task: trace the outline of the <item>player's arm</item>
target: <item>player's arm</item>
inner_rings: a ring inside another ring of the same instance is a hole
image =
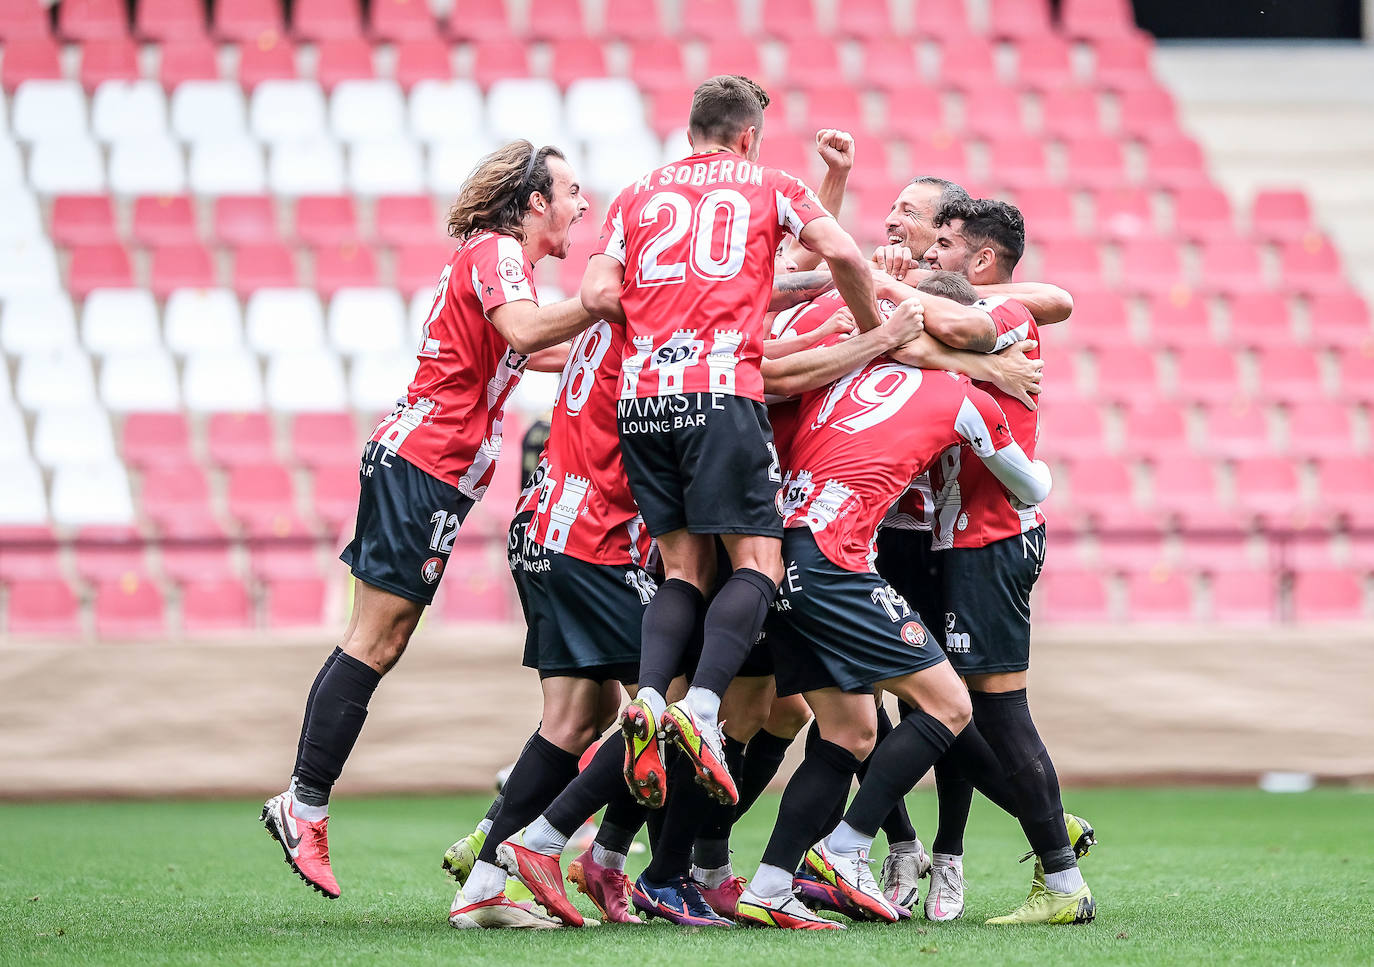
[[[829,271],[815,270],[813,271],[800,271],[775,277],[767,312],[780,312],[814,299],[834,287],[834,281]]]
[[[1039,395],[1043,361],[1029,358],[1026,354],[1037,345],[1034,340],[1022,341],[998,353],[982,353],[952,349],[926,333],[888,353],[899,362],[918,368],[944,370],[961,373],[974,380],[991,383],[1033,411],[1037,406],[1035,397]]]
[[[824,129],[816,133],[817,152],[825,162],[827,170],[818,190],[817,195],[823,207],[833,215],[838,216],[842,206],[849,176],[855,160],[855,144],[853,136],[847,132],[833,129]],[[814,269],[820,264],[821,258],[794,239],[788,246],[787,254],[796,265],[799,271]]]
[[[1031,461],[1008,431],[1005,414],[990,395],[971,386],[968,394],[960,408],[955,424],[957,431],[1008,491],[1025,504],[1036,504],[1048,498],[1052,487],[1052,477],[1045,461]]]
[[[580,293],[581,306],[592,316],[615,323],[626,323],[621,301],[621,292],[624,282],[624,266],[616,257],[594,253],[589,259],[582,281]]]
[[[579,298],[570,298],[541,307],[532,301],[523,299],[505,303],[490,310],[487,317],[515,352],[528,355],[569,340],[590,325],[597,318],[587,312]]]
[[[839,335],[845,338],[852,334],[855,328],[852,316],[846,310],[844,314],[837,313],[813,330],[809,332],[765,340],[762,347],[763,356],[767,359],[777,359],[809,349],[834,335]]]
[[[1023,304],[1031,313],[1038,325],[1048,325],[1067,320],[1073,311],[1073,300],[1070,293],[1056,285],[1040,282],[1012,282],[974,286],[981,299],[996,295],[1009,297]]]
[[[530,354],[526,363],[526,370],[537,372],[561,373],[570,355],[571,343],[566,341],[554,346]]]
[[[875,329],[860,333],[835,345],[814,348],[778,358],[764,358],[762,365],[765,390],[770,396],[790,397],[824,386],[870,361],[916,338],[921,332],[922,305],[918,300],[909,300],[898,307],[888,319]],[[847,319],[852,317],[845,308],[831,318]]]
[[[822,257],[831,270],[835,286],[854,315],[858,327],[865,332],[876,328],[883,323],[877,306],[873,277],[869,264],[853,239],[833,217],[819,217],[807,222],[799,236],[805,246]]]
[[[896,302],[918,297],[925,305],[925,330],[949,347],[985,353],[995,351],[997,341],[997,326],[990,314],[975,306],[966,306],[952,300],[919,291],[907,284],[885,275],[875,275],[875,285],[878,296]]]

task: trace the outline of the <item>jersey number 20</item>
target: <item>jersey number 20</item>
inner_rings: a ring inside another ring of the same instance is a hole
[[[733,189],[719,188],[706,193],[693,208],[682,195],[669,191],[658,192],[649,199],[640,213],[640,227],[649,228],[666,219],[659,231],[641,250],[637,272],[639,286],[677,285],[685,281],[688,261],[662,262],[665,253],[690,235],[689,258],[694,272],[707,280],[722,281],[736,277],[744,264],[750,217],[749,200]]]

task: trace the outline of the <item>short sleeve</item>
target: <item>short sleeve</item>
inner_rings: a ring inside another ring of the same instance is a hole
[[[603,254],[614,258],[623,265],[626,263],[626,241],[624,227],[623,204],[619,196],[608,210],[594,254]]]
[[[787,232],[798,238],[805,225],[818,218],[831,216],[813,191],[797,178],[779,170],[775,172],[774,186],[779,225]]]
[[[984,391],[970,385],[966,390],[966,395],[960,406],[956,419],[956,430],[980,457],[986,457],[1014,442],[1006,416],[994,398]]]
[[[992,351],[996,352],[1029,338],[1034,324],[1033,316],[1024,304],[1014,299],[1003,296],[994,296],[977,301],[974,306],[987,312],[994,322],[996,333],[996,342]]]
[[[497,307],[513,301],[536,301],[535,291],[529,276],[531,266],[527,263],[520,243],[511,236],[496,235],[475,254],[472,261],[473,285],[487,315]]]

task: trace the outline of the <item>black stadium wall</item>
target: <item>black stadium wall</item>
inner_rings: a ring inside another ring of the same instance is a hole
[[[1203,0],[1135,0],[1134,7],[1138,25],[1160,39],[1248,38],[1337,39],[1359,40],[1363,35],[1362,0]]]

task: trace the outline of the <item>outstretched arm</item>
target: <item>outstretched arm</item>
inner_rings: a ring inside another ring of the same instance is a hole
[[[621,292],[624,281],[624,265],[611,255],[593,254],[589,259],[583,278],[580,293],[582,306],[594,317],[624,324],[625,319],[621,302]]]
[[[865,331],[879,327],[882,321],[877,305],[873,279],[869,264],[850,235],[831,217],[813,218],[801,231],[801,242],[825,259],[831,271],[835,286],[854,315],[858,327]]]
[[[1032,411],[1037,408],[1035,397],[1039,395],[1043,361],[1029,358],[1026,354],[1037,345],[1033,340],[1023,341],[999,353],[982,353],[952,349],[926,334],[888,353],[895,360],[917,368],[946,370],[964,374],[974,380],[991,383]]]
[[[491,310],[488,318],[514,351],[527,355],[554,346],[571,338],[594,322],[594,317],[586,311],[580,298],[572,298],[541,307],[530,300],[520,300],[506,303]]]
[[[1040,282],[1012,282],[974,286],[981,297],[1000,295],[1010,297],[1023,304],[1031,313],[1038,325],[1048,325],[1067,320],[1073,311],[1073,300],[1071,294],[1058,286]]]
[[[854,138],[848,132],[832,129],[824,129],[817,132],[816,141],[817,151],[826,163],[827,171],[819,187],[817,195],[823,207],[830,213],[838,217],[843,203],[848,178],[854,164],[855,154]],[[788,246],[787,253],[800,271],[814,269],[820,265],[821,258],[794,239]]]
[[[768,307],[768,312],[780,312],[816,298],[833,287],[834,281],[829,271],[817,270],[813,271],[801,271],[784,275],[775,276],[772,295]]]

